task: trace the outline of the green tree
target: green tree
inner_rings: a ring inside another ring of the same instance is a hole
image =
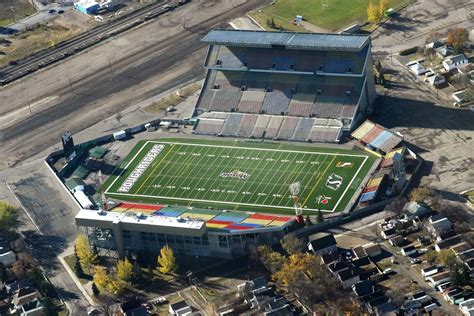
[[[438,261],[443,265],[449,268],[450,269],[455,264],[457,260],[454,253],[451,249],[444,249],[438,252]]]
[[[166,274],[174,272],[177,267],[175,258],[173,250],[169,247],[165,246],[160,250],[160,254],[157,259],[158,264],[159,268],[158,268],[161,273],[165,273]]]
[[[92,291],[94,296],[96,296],[96,297],[100,294],[100,290],[99,289],[95,283],[94,281],[91,286]]]
[[[425,253],[425,259],[431,264],[435,263],[437,259],[437,252],[434,250],[430,250]]]
[[[44,315],[47,316],[54,316],[58,315],[58,314],[52,301],[51,298],[47,297],[44,297],[42,300]]]
[[[433,190],[430,189],[425,187],[419,187],[412,190],[409,196],[410,201],[421,202],[425,202],[429,199],[431,199],[435,195]]]
[[[293,233],[288,233],[290,234],[286,234],[280,242],[282,246],[283,249],[289,254],[295,254],[303,251],[304,247],[304,244],[302,240],[296,237]]]
[[[18,209],[15,207],[5,202],[1,201],[0,202],[0,230],[3,231],[8,231],[16,226],[18,222],[17,220],[18,218]]]
[[[2,282],[6,282],[8,278],[8,273],[6,268],[4,264],[0,262],[0,281]]]
[[[97,257],[92,251],[87,238],[85,235],[81,234],[77,237],[75,245],[76,247],[76,252],[82,266],[90,271],[91,264],[97,260]]]
[[[79,259],[77,257],[73,267],[75,274],[80,278],[82,278],[84,276],[84,272],[80,263]]]
[[[122,281],[127,282],[131,281],[133,277],[133,266],[127,258],[124,259],[126,260],[118,260],[116,268],[117,270],[117,279]]]
[[[466,266],[461,262],[457,260],[451,265],[450,269],[450,273],[451,281],[454,287],[455,286],[462,287],[468,285],[470,280],[470,276]]]

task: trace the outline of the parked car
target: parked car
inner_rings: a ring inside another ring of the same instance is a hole
[[[56,13],[56,10],[55,9],[51,9],[47,12],[50,14],[52,14]]]
[[[58,14],[63,14],[64,12],[64,10],[58,10]]]

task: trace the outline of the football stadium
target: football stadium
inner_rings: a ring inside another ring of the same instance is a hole
[[[372,152],[338,144],[342,138],[347,137],[364,121],[376,96],[373,77],[370,36],[360,35],[219,30],[211,30],[202,40],[209,46],[204,63],[206,75],[193,109],[193,115],[185,122],[191,122],[191,133],[179,137],[164,134],[135,142],[133,149],[128,152],[101,186],[104,206],[99,211],[82,208],[76,217],[76,226],[97,246],[115,251],[122,257],[127,253],[140,251],[156,253],[165,245],[172,247],[178,255],[229,257],[247,252],[250,245],[277,243],[301,217],[294,215],[326,216],[350,212],[363,194],[365,203],[375,197],[385,175],[372,175],[381,158]],[[75,184],[69,188],[76,198],[89,201],[88,197],[74,188]]]
[[[180,204],[185,206],[223,208],[232,210],[269,212],[278,214],[295,215],[295,202],[299,204],[304,213],[310,214],[319,210],[334,212],[344,210],[376,159],[367,153],[303,146],[217,141],[197,141],[193,139],[181,139],[171,140],[161,139],[157,141],[141,141],[122,163],[124,172],[116,177],[110,177],[105,184],[106,189],[105,194],[111,197],[123,200],[139,202],[151,202],[165,204]],[[290,184],[299,183],[299,192],[290,192]]]

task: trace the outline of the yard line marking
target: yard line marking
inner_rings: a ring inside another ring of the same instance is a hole
[[[155,171],[157,167],[161,164],[172,151],[175,145],[173,144],[172,144],[168,151],[165,155],[157,164],[153,169],[152,171],[144,181],[141,185],[136,192],[139,192],[143,186],[148,180],[151,176],[155,174]]]
[[[336,159],[337,155],[333,157],[333,158],[328,165],[321,175],[321,176],[314,187],[313,188],[307,197],[302,205],[305,206],[308,200],[312,195],[314,191],[317,187],[319,184],[319,183],[324,176],[327,171],[334,161]]]

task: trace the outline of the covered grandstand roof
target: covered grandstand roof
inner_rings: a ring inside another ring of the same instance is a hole
[[[385,153],[387,153],[394,149],[403,139],[403,136],[395,133],[388,129],[387,129],[380,125],[374,123],[367,119],[363,124],[352,133],[352,137],[369,146],[375,149],[380,150]]]
[[[328,50],[343,50],[358,51],[365,47],[370,40],[370,36],[364,35],[334,34],[312,33],[276,32],[220,29],[211,31],[201,40],[205,43],[210,44],[233,46],[264,47],[280,46],[284,46],[288,49]]]

